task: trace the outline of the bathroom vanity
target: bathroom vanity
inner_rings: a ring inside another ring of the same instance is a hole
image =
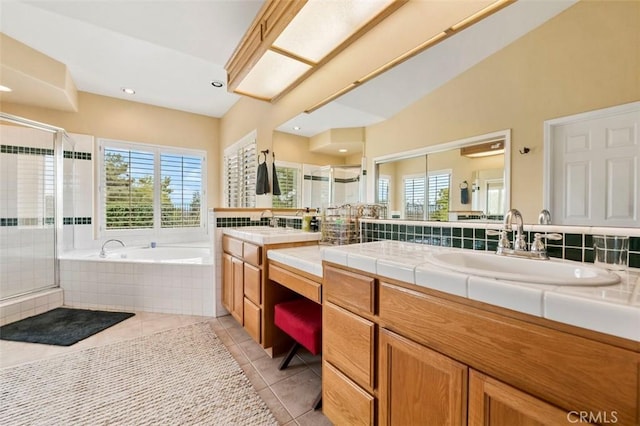
[[[507,425],[596,423],[639,424],[640,320],[640,299],[622,300],[621,294],[634,298],[635,274],[625,278],[633,281],[606,287],[577,287],[565,290],[559,285],[536,285],[479,278],[438,267],[429,262],[429,257],[440,248],[408,243],[386,241],[323,249],[323,412],[334,424],[370,424]],[[602,322],[603,330],[597,331],[587,321]],[[559,309],[565,320],[549,320]],[[587,310],[571,319],[571,310]],[[587,313],[590,305],[604,310]],[[629,321],[626,325],[616,326],[616,321]],[[594,296],[608,290],[609,296]],[[598,317],[606,311],[610,318]],[[570,325],[585,320],[580,326]]]
[[[281,286],[269,285],[269,273],[267,267],[267,254],[271,249],[317,245],[321,233],[311,233],[293,229],[260,226],[258,227],[227,228],[223,231],[222,244],[222,299],[223,305],[255,341],[260,344],[272,354],[275,348],[276,353],[289,341],[273,324],[273,306],[281,301],[289,299],[296,295]]]

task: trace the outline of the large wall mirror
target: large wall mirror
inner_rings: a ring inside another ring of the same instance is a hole
[[[510,207],[510,158],[511,142],[510,129],[431,146],[420,149],[374,158],[374,180],[376,187],[376,202],[386,204],[390,218],[406,220],[424,220],[447,221],[467,220],[472,221],[499,221]]]

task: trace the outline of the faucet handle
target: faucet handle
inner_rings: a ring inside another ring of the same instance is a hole
[[[498,250],[501,251],[501,249],[508,249],[510,248],[510,244],[509,240],[506,235],[506,231],[504,229],[502,230],[495,230],[490,229],[486,230],[486,235],[493,236],[497,235],[498,236],[499,236],[498,246]]]

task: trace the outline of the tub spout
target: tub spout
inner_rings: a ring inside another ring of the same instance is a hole
[[[123,246],[121,247],[126,247],[124,243],[120,240],[116,239],[110,239],[106,241],[105,241],[102,246],[99,255],[99,257],[103,258],[106,257],[105,246],[110,242],[117,242],[121,244]]]

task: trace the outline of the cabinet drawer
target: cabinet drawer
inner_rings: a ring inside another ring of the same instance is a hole
[[[257,305],[261,305],[261,270],[258,268],[247,263],[244,263],[244,296],[250,300]]]
[[[261,309],[248,299],[245,296],[244,301],[244,327],[247,332],[254,340],[256,342],[261,343]]]
[[[243,257],[245,261],[253,265],[257,266],[261,265],[262,260],[261,255],[262,247],[252,244],[244,242],[243,247]]]
[[[270,279],[318,303],[321,303],[321,284],[308,279],[278,266],[269,263],[269,279]]]
[[[329,266],[325,266],[323,274],[323,291],[325,300],[330,301],[336,304],[351,310],[365,312],[374,315],[375,287],[375,282],[374,278],[339,269]]]
[[[374,416],[375,402],[374,397],[363,390],[325,360],[323,363],[322,380],[322,409],[323,413],[333,424],[340,425],[370,425],[374,424]]]
[[[375,324],[348,311],[330,303],[324,303],[323,308],[323,357],[361,386],[370,391],[374,389],[374,342]]]
[[[234,256],[241,258],[243,257],[243,241],[235,239],[225,235],[223,238],[223,251],[231,254]]]

